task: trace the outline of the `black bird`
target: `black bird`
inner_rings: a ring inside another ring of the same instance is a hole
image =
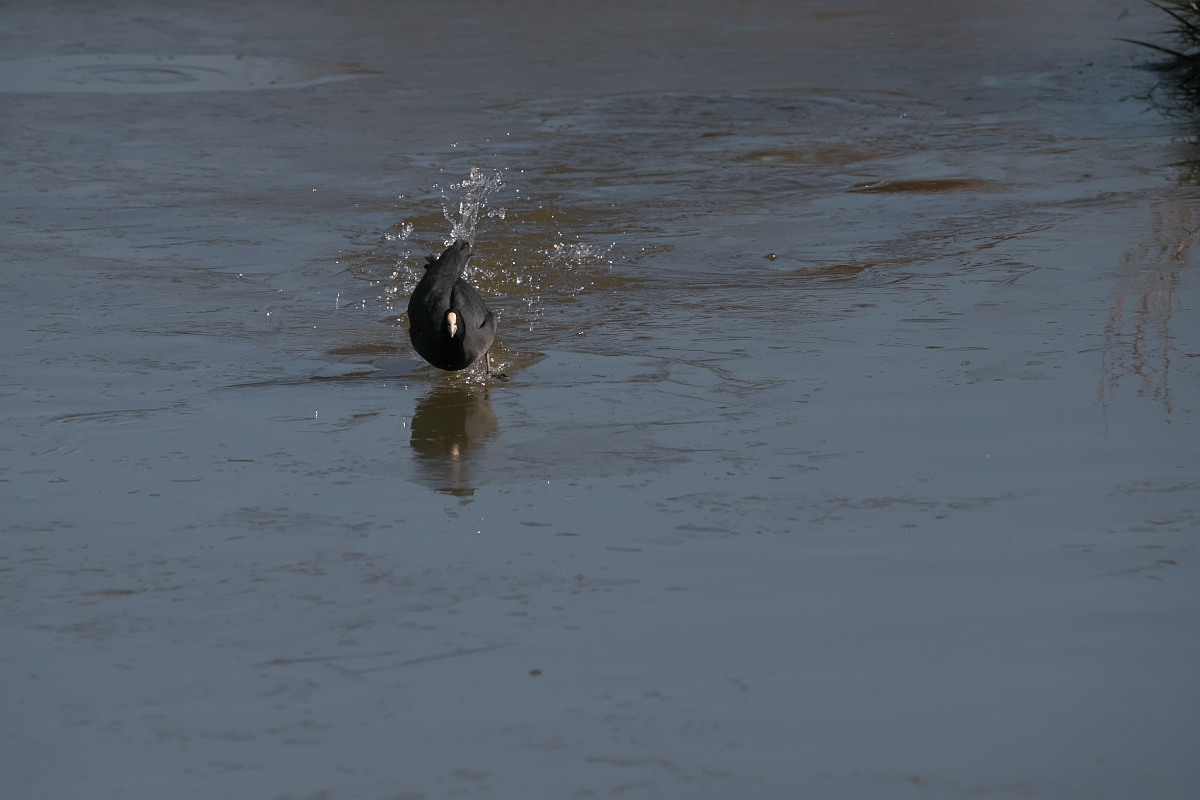
[[[444,370],[453,371],[465,369],[490,350],[494,339],[496,323],[494,316],[477,293],[461,276],[472,253],[469,241],[457,240],[438,257],[428,256],[424,275],[415,288],[409,302],[410,339],[417,353],[434,366]]]

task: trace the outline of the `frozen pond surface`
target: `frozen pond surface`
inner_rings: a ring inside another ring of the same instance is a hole
[[[1200,629],[1197,266],[1200,196],[1196,150],[1144,99],[1154,79],[1120,37],[1151,39],[1165,22],[1146,4],[1127,2],[841,4],[700,2],[685,11],[636,3],[270,3],[118,3],[14,3],[0,8],[3,276],[0,450],[0,796],[25,799],[440,798],[1191,798],[1200,779]],[[435,371],[411,353],[401,312],[425,254],[440,250],[472,187],[482,187],[470,278],[502,316],[496,355],[510,382]]]

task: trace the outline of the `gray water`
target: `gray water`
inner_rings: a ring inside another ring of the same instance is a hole
[[[600,3],[140,3],[15,3],[0,8],[0,118],[3,257],[0,454],[0,793],[6,798],[835,798],[1189,798],[1200,780],[1197,407],[1197,154],[1180,123],[1153,106],[1146,54],[1113,38],[1154,39],[1166,20],[1141,2],[957,3]],[[435,371],[410,351],[403,311],[424,256],[466,231],[476,242],[469,277],[501,317],[495,363],[511,380]]]

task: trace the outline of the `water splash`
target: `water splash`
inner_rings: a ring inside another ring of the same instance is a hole
[[[503,187],[503,173],[499,171],[487,173],[476,167],[472,167],[468,176],[460,182],[450,184],[447,188],[455,192],[461,192],[461,196],[455,201],[444,192],[442,202],[444,216],[451,226],[450,238],[444,242],[448,245],[459,239],[473,241],[478,223],[481,217],[505,219],[507,211],[503,208],[488,209],[488,197]]]
[[[385,244],[402,242],[411,238],[415,230],[414,223],[407,221],[401,221],[391,226],[380,235],[379,240],[380,244]]]

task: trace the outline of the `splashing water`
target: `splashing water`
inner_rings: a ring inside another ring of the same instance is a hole
[[[440,195],[442,215],[448,224],[441,248],[461,238],[473,242],[480,235],[480,255],[469,262],[465,276],[505,313],[505,329],[570,325],[560,313],[548,317],[548,309],[561,309],[559,303],[592,289],[610,285],[607,276],[614,264],[617,242],[598,243],[585,237],[597,223],[597,216],[559,207],[547,198],[530,198],[507,183],[508,169],[487,170],[475,167],[459,181],[431,186],[434,198]],[[436,213],[429,215],[430,195],[421,193],[414,197],[398,195],[401,219],[382,230],[364,231],[355,243],[361,248],[346,254],[346,270],[379,290],[375,300],[391,311],[400,311],[423,274],[426,256],[439,252]],[[510,199],[500,191],[512,191],[513,207],[489,206],[500,198]],[[366,308],[371,301],[349,303],[342,297],[337,308]]]
[[[448,189],[463,193],[456,203],[443,192],[443,214],[451,226],[450,238],[446,242],[447,246],[460,239],[473,241],[479,219],[487,207],[487,198],[503,186],[502,173],[498,171],[488,174],[476,167],[472,167],[467,178],[459,182],[450,184]],[[485,217],[504,219],[507,212],[502,207],[486,211]]]

